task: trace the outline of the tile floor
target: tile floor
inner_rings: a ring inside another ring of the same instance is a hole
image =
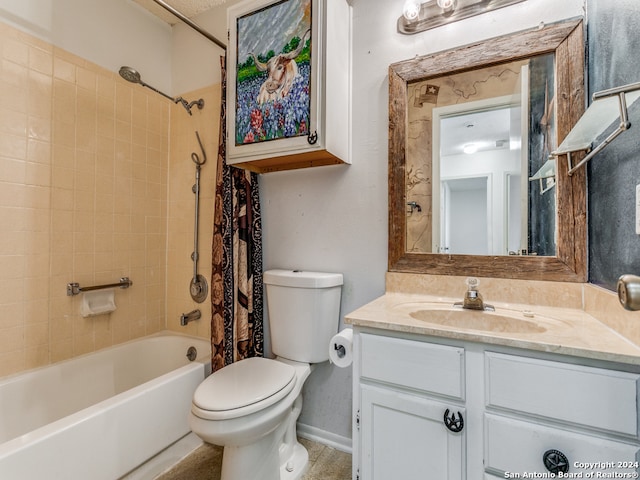
[[[302,480],[351,480],[351,455],[321,444],[300,438],[299,440],[309,452],[309,468]],[[204,444],[168,471],[159,476],[154,480],[220,480],[222,453],[221,447]]]

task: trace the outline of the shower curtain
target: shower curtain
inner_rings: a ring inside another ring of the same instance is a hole
[[[263,355],[263,345],[262,234],[257,174],[226,165],[226,56],[220,56],[222,95],[214,216],[212,275],[212,313],[211,334],[213,371],[244,358]]]

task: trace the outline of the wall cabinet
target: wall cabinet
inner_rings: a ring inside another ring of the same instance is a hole
[[[468,342],[461,342],[410,335],[396,336],[387,332],[356,327],[354,331],[354,480],[379,480],[393,478],[420,478],[489,480],[497,478],[555,478],[603,478],[638,478],[640,455],[640,440],[638,428],[638,399],[639,368]],[[463,418],[460,431],[450,430],[452,414],[454,419]]]
[[[350,93],[351,65],[351,8],[346,0],[246,0],[228,8],[229,47],[227,65],[227,164],[251,170],[260,173],[333,164],[350,163],[351,99]]]

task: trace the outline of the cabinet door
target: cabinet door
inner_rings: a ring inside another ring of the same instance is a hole
[[[390,389],[385,389],[368,385],[361,385],[361,413],[360,418],[361,432],[361,480],[418,479],[460,480],[465,467],[464,457],[465,433],[464,426],[461,432],[455,433],[446,428],[443,418],[447,409],[464,418],[466,413],[463,408],[442,403]]]

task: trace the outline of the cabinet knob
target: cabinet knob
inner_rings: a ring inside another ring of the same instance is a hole
[[[450,412],[449,408],[445,410],[444,417],[444,423],[447,428],[451,431],[455,433],[462,431],[464,427],[464,420],[462,414],[459,412],[457,412],[457,417],[455,412]]]
[[[566,456],[561,452],[557,450],[552,449],[547,451],[543,455],[543,460],[544,464],[548,471],[554,474],[557,474],[561,472],[564,473],[568,472],[569,468],[569,462]]]

